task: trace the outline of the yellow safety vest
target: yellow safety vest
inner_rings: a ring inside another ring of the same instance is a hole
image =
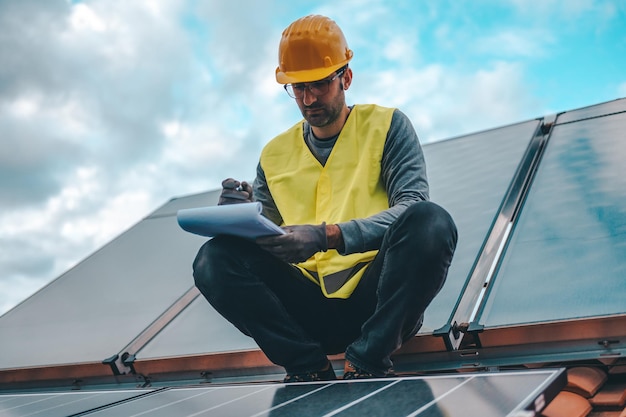
[[[389,208],[388,198],[380,177],[382,155],[394,109],[371,105],[354,105],[325,165],[321,165],[304,142],[303,123],[298,123],[269,142],[262,151],[260,161],[269,189],[285,225],[314,224],[334,224],[367,217]],[[333,249],[326,252],[319,252],[305,262],[296,265],[307,277],[320,286],[324,295],[330,298],[348,298],[357,286],[367,266],[375,256],[378,251],[371,251],[343,256]]]

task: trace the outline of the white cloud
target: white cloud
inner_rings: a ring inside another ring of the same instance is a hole
[[[386,43],[382,48],[382,54],[387,60],[399,63],[410,63],[415,62],[416,52],[418,49],[416,45],[417,43],[417,37],[408,37],[405,35],[396,35],[389,38]]]
[[[168,129],[169,133],[166,145],[166,150],[162,155],[162,161],[171,164],[187,165],[199,169],[202,165],[216,163],[222,160],[231,158],[235,154],[241,152],[241,140],[232,140],[232,132],[222,130],[216,126],[212,125],[190,125],[177,123],[173,126],[171,122]]]
[[[32,116],[38,111],[40,106],[38,100],[33,97],[21,97],[16,99],[12,102],[6,104],[8,112],[14,116],[20,118],[27,118]]]
[[[106,30],[106,24],[88,5],[81,3],[75,5],[69,18],[72,28],[77,31],[84,30],[89,30],[98,32],[102,32]]]
[[[155,203],[146,190],[126,190],[115,195],[110,199],[104,202],[104,206],[90,214],[79,218],[65,221],[60,227],[60,236],[63,240],[71,243],[76,242],[91,241],[97,246],[103,245],[124,230],[131,226],[155,208]]]
[[[511,57],[515,58],[522,57],[535,57],[544,55],[550,53],[550,47],[554,42],[552,34],[540,29],[505,29],[500,31],[478,39],[473,42],[471,46],[479,53],[483,55],[500,57],[498,58]]]

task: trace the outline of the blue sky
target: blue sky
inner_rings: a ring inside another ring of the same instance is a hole
[[[87,0],[0,0],[0,144],[0,305],[1,315],[171,198],[217,188],[224,177],[252,179],[260,149],[272,137],[301,118],[295,104],[273,80],[281,31],[293,20],[311,13],[325,14],[339,23],[355,55],[351,63],[355,80],[347,95],[348,104],[371,102],[401,108],[412,120],[421,140],[425,143],[626,97],[626,2],[619,0],[384,1],[376,0],[314,1]]]

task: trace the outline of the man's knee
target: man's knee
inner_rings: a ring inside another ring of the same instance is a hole
[[[233,263],[230,258],[238,252],[232,248],[233,244],[230,240],[225,237],[219,236],[206,242],[199,250],[193,263],[193,274],[195,285],[203,294],[207,298],[214,296],[224,287],[219,281],[226,277],[226,270],[232,268]]]
[[[433,250],[449,249],[454,251],[457,241],[457,228],[450,214],[442,207],[430,201],[425,201],[411,205],[406,211],[404,224],[400,226],[413,236],[423,249],[424,244],[428,242],[432,246]]]
[[[447,271],[452,259],[457,244],[457,230],[453,220],[449,213],[439,205],[431,202],[420,202],[409,207],[405,212],[404,223],[399,225],[405,235],[407,243],[405,255],[411,260],[407,261],[419,265],[419,273],[414,276],[414,283],[419,286],[419,294],[426,303],[430,301],[442,287],[447,275]]]

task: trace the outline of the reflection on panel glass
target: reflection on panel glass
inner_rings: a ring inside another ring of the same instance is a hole
[[[358,417],[369,415],[390,417],[401,416],[457,417],[464,416],[499,417],[516,413],[534,404],[534,400],[550,387],[552,392],[561,389],[566,383],[565,373],[558,370],[534,371],[435,376],[292,384],[267,384],[172,388],[87,414],[99,417],[135,415],[166,416],[244,416],[267,417],[296,416],[301,417],[330,415],[353,416]]]
[[[258,348],[253,339],[243,334],[213,309],[204,297],[200,295],[194,300],[192,304],[177,316],[172,323],[164,328],[159,335],[139,352],[141,359],[223,352]]]
[[[485,375],[479,378],[471,378],[454,391],[454,395],[443,397],[438,402],[438,406],[445,416],[509,416],[512,410],[519,406],[522,399],[521,393],[532,393],[545,380],[545,375],[539,374],[527,374],[522,378],[520,374],[502,375],[495,374],[493,375]]]
[[[139,396],[150,391],[147,390],[120,390],[118,391],[66,392],[62,393],[48,393],[14,394],[0,395],[0,416],[14,417],[29,416],[63,417],[88,411],[116,402]]]
[[[428,171],[431,199],[448,210],[456,222],[459,234],[458,244],[445,285],[426,312],[422,333],[430,332],[446,324],[501,204],[507,189],[537,127],[540,122],[534,120],[527,122],[487,131],[451,140],[425,145],[424,150]]]
[[[626,125],[626,113],[555,126],[500,269],[497,275],[480,323],[489,326],[505,325],[616,314],[626,312],[626,163],[626,148],[624,140]]]

